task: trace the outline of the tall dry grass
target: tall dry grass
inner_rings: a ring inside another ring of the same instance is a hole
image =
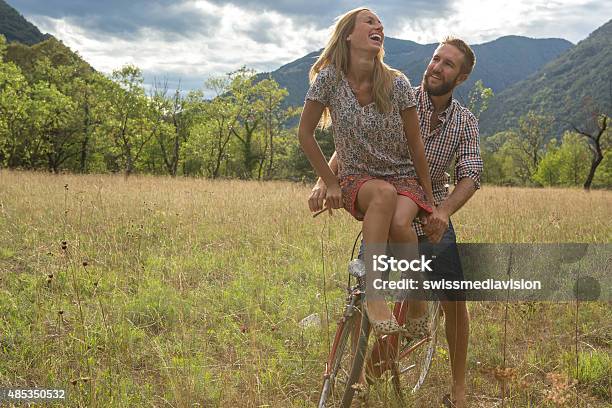
[[[310,218],[307,209],[308,186],[284,182],[219,181],[156,177],[86,176],[0,171],[0,386],[63,387],[69,391],[68,406],[182,406],[296,407],[314,406],[333,323],[342,305],[346,263],[360,225],[340,210],[332,217]],[[565,393],[580,397],[579,406],[605,406],[610,397],[610,309],[608,303],[583,303],[578,314],[581,361],[577,384],[573,383],[575,305],[571,304],[512,304],[509,311],[508,364],[513,371],[502,373],[494,371],[500,366],[504,305],[496,303],[471,303],[470,308],[473,320],[469,362],[470,393],[474,406],[499,406],[501,377],[508,376],[510,406],[573,406],[574,400],[563,400]],[[531,189],[484,187],[453,219],[460,242],[611,242],[612,192],[571,189]],[[427,386],[413,401],[414,407],[436,406],[448,383],[448,355],[441,341]],[[302,329],[297,322],[314,312],[322,316],[322,328]]]

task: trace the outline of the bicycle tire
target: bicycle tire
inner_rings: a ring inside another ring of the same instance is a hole
[[[328,398],[332,397],[337,390],[336,381],[339,380],[338,375],[342,361],[345,356],[347,342],[353,330],[356,317],[353,314],[342,326],[338,344],[335,349],[334,355],[332,360],[330,373],[328,377],[324,380],[318,406],[320,408],[324,408],[333,407],[334,403],[328,404]]]
[[[366,317],[366,326],[363,326],[363,317],[359,307],[354,305],[360,305],[362,294],[355,296],[355,302],[347,305],[344,312],[345,323],[339,326],[340,333],[335,333],[338,340],[330,363],[331,367],[328,375],[324,380],[318,404],[318,408],[338,408],[348,406],[342,402],[347,398],[349,406],[355,390],[351,386],[360,379],[358,374],[355,381],[353,371],[356,370],[355,363],[363,365],[363,357],[367,343],[367,338],[363,341],[358,342],[355,352],[355,356],[361,356],[361,363],[353,358],[351,347],[349,341],[354,333],[356,321],[361,321],[362,326],[360,327],[365,328],[366,337],[369,330],[369,322]],[[360,339],[364,332],[360,330]]]
[[[370,323],[366,313],[361,313],[361,319],[360,334],[357,348],[356,348],[349,380],[345,389],[341,407],[344,408],[349,408],[356,390],[353,385],[358,383],[363,369],[368,344],[368,340],[370,329]],[[363,303],[363,294],[361,298]]]
[[[406,358],[400,358],[398,362],[398,369],[400,378],[394,384],[396,391],[402,391],[396,387],[408,386],[412,394],[416,393],[423,384],[430,370],[437,342],[441,306],[439,301],[432,301],[428,303],[428,312],[430,316],[429,328],[430,334],[428,341],[423,339],[420,345],[418,341],[409,343],[400,352],[400,356],[411,347],[416,347]]]

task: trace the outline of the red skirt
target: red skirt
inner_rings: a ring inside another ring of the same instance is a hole
[[[398,194],[408,197],[412,200],[419,206],[421,210],[428,213],[432,213],[432,209],[427,200],[424,192],[417,180],[404,176],[385,176],[375,177],[364,174],[357,174],[355,175],[350,175],[340,178],[339,182],[341,189],[344,208],[359,221],[363,221],[364,215],[357,208],[356,203],[357,195],[359,190],[366,181],[374,179],[378,179],[386,181],[395,187]]]

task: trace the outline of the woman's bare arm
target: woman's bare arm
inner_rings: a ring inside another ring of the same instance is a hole
[[[339,208],[342,206],[341,193],[337,177],[325,160],[325,158],[317,142],[314,137],[314,133],[322,115],[325,106],[319,102],[307,100],[304,106],[301,117],[298,132],[298,138],[301,146],[307,158],[317,173],[323,180],[328,187],[326,194],[326,206],[333,208]]]
[[[403,110],[401,114],[403,122],[404,132],[416,172],[422,187],[430,204],[434,207],[434,201],[431,180],[423,142],[420,134],[418,114],[415,107],[411,107]]]

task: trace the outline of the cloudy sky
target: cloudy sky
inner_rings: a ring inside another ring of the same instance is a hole
[[[369,6],[377,12],[383,22],[387,36],[411,40],[421,43],[431,43],[448,34],[457,35],[473,43],[483,43],[510,34],[541,38],[558,37],[577,43],[612,17],[612,2],[604,0],[489,0],[393,0],[359,3],[347,1],[310,0],[304,1],[274,0],[239,0],[229,1],[207,0],[6,0],[44,33],[51,33],[81,55],[98,70],[109,73],[125,64],[135,64],[143,69],[147,83],[156,78],[166,78],[171,85],[181,80],[182,88],[198,89],[209,76],[224,74],[245,65],[260,71],[270,71],[323,46],[336,16],[359,5]]]

